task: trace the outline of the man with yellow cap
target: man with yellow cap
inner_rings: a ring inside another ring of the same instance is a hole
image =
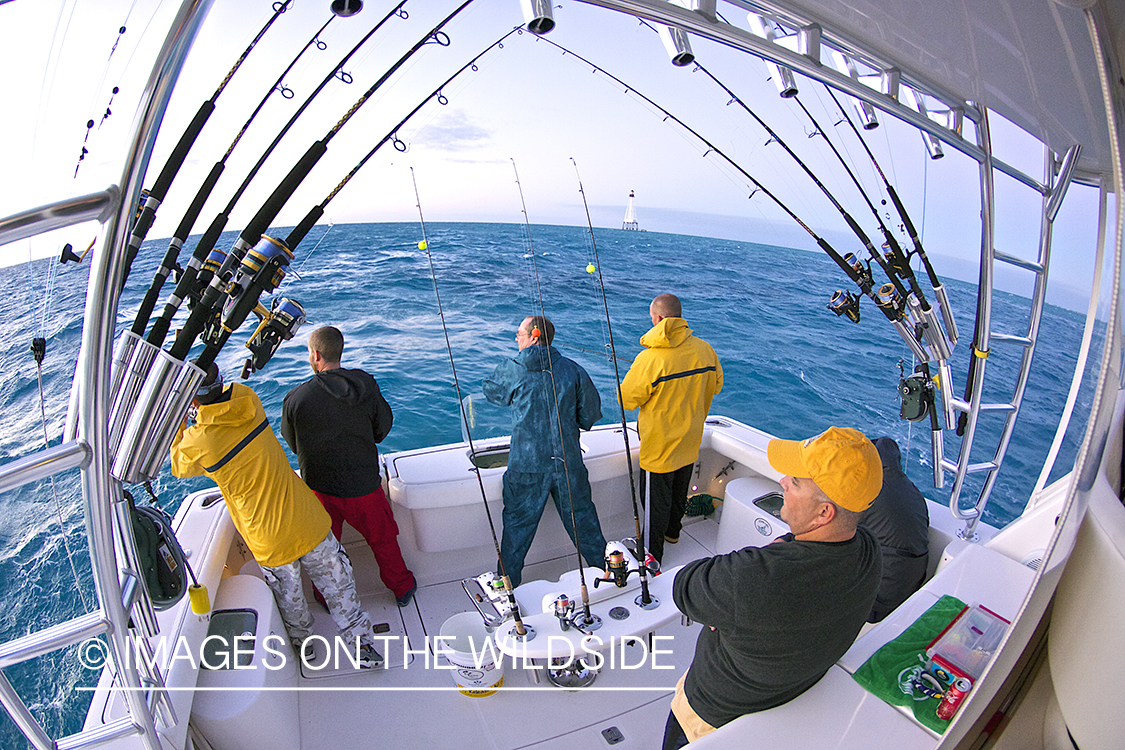
[[[692,665],[677,686],[664,736],[664,750],[679,748],[738,717],[784,704],[814,685],[849,648],[865,622],[877,592],[881,566],[879,546],[870,532],[856,524],[860,513],[870,506],[882,487],[882,463],[874,444],[856,429],[831,427],[821,435],[801,441],[771,440],[766,453],[772,467],[783,474],[784,503],[780,513],[791,532],[764,548],[751,547],[688,564],[675,576],[673,594],[676,605],[685,615],[703,624]]]

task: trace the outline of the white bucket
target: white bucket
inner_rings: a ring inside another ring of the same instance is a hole
[[[460,693],[470,697],[486,697],[495,693],[503,684],[504,679],[502,657],[498,649],[492,646],[492,636],[486,631],[481,616],[475,612],[467,612],[452,616],[443,623],[440,630],[441,641],[437,652],[447,659],[454,668],[452,672],[456,684],[461,688]],[[502,659],[497,663],[493,658],[493,652]]]

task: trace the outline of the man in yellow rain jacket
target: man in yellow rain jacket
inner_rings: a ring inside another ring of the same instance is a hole
[[[639,341],[645,349],[638,354],[621,384],[621,397],[625,410],[639,409],[640,468],[648,473],[649,531],[645,540],[648,549],[659,562],[662,558],[664,542],[678,543],[693,466],[698,458],[704,423],[714,395],[721,391],[723,383],[722,367],[712,347],[693,335],[682,315],[681,301],[673,294],[660,294],[649,306],[653,326]]]
[[[217,366],[212,364],[192,403],[198,408],[195,425],[181,426],[171,448],[172,474],[182,478],[205,475],[214,480],[223,494],[234,525],[259,564],[277,604],[291,641],[300,653],[306,638],[311,635],[313,622],[301,584],[301,569],[305,569],[323,596],[341,634],[358,647],[360,668],[376,668],[384,661],[376,649],[372,622],[359,603],[350,561],[331,532],[331,519],[312,491],[293,471],[281,446],[268,423],[261,402],[251,389],[237,382],[224,388]]]

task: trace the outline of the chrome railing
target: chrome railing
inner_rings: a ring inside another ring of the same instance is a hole
[[[92,255],[81,347],[76,374],[76,396],[67,422],[76,426],[75,439],[0,467],[0,492],[79,466],[89,546],[98,605],[96,611],[0,645],[0,668],[17,664],[99,634],[106,638],[116,684],[129,715],[56,741],[51,739],[6,678],[0,673],[0,702],[35,750],[88,747],[136,734],[148,750],[161,749],[154,712],[165,729],[177,720],[158,670],[142,660],[141,669],[125,656],[136,646],[129,642],[131,619],[142,624],[146,635],[155,634],[156,624],[148,594],[135,572],[135,550],[125,549],[126,568],[118,567],[119,545],[132,540],[120,484],[111,476],[107,429],[110,401],[110,367],[120,291],[126,268],[126,244],[133,207],[138,199],[162,119],[187,54],[214,0],[182,0],[140,99],[120,184],[99,193],[63,201],[0,219],[0,245],[85,221],[96,220],[105,223],[103,245]]]

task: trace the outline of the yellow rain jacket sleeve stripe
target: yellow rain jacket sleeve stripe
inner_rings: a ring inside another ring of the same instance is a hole
[[[226,463],[212,472],[206,470],[216,465],[266,419],[261,402],[251,389],[241,384],[231,384],[229,400],[200,406],[196,425],[179,430],[171,449],[172,473],[181,478],[205,475],[213,479],[222,491],[233,522],[259,564],[268,567],[286,565],[308,553],[328,535],[331,523],[329,516],[314,494],[293,470],[272,429],[267,427]]]
[[[662,473],[671,472],[697,461],[705,421],[714,395],[721,391],[723,383],[722,367],[712,347],[694,335],[683,318],[665,318],[639,339],[645,349],[638,354],[621,384],[622,404],[626,410],[638,409],[638,427],[640,435],[640,467],[647,471]]]

